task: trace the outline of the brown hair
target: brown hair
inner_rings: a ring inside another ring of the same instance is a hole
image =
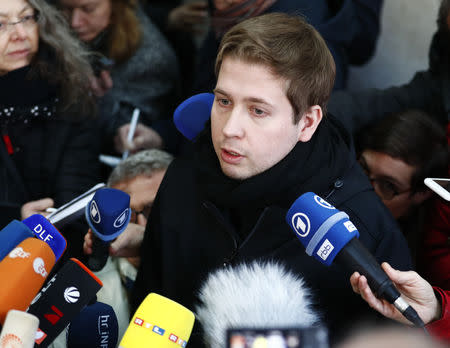
[[[136,15],[137,1],[135,0],[110,0],[112,3],[112,9],[110,27],[109,51],[108,54],[114,61],[119,63],[128,60],[137,50],[140,45],[142,34],[139,21]]]
[[[250,63],[262,64],[270,67],[274,74],[285,79],[288,83],[286,95],[294,110],[294,124],[298,123],[304,112],[313,105],[319,105],[326,113],[326,104],[334,84],[335,72],[335,65],[334,60],[325,42],[318,32],[301,17],[279,13],[271,13],[245,20],[230,29],[222,39],[216,61],[215,71],[218,76],[224,57],[231,57],[243,60]]]

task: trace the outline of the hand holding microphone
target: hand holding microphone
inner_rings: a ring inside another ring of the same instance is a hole
[[[370,287],[378,297],[382,297],[391,303],[410,321],[419,327],[423,327],[424,323],[413,308],[401,297],[400,293],[372,255],[359,240],[359,232],[350,220],[347,214],[338,210],[326,201],[312,192],[308,192],[299,197],[290,208],[286,216],[286,220],[306,249],[306,253],[328,266],[335,260],[352,272],[356,271],[366,276]]]
[[[110,242],[120,235],[126,228],[130,220],[131,215],[130,202],[130,196],[126,193],[116,189],[108,188],[104,188],[97,191],[91,201],[86,207],[85,215],[88,223],[95,237],[92,243],[92,253],[87,262],[87,266],[93,271],[99,271],[105,266],[109,253]]]

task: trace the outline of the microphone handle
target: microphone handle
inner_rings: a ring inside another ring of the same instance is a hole
[[[105,265],[107,261],[109,254],[109,250],[110,242],[106,242],[97,237],[98,236],[93,235],[92,253],[89,257],[87,261],[87,265],[90,270],[95,272],[101,270]]]
[[[389,303],[393,304],[402,314],[406,318],[418,327],[424,327],[424,323],[413,308],[402,298],[400,293],[374,257],[360,241],[355,237],[337,254],[335,260],[346,267],[352,272],[356,271],[365,276],[369,286],[377,297],[386,299]]]

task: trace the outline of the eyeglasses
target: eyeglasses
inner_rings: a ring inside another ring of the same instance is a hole
[[[136,211],[138,210],[131,209],[131,213],[130,222],[133,223],[137,224],[138,216],[138,215],[142,215],[147,219],[150,213],[152,207],[152,203],[150,203],[144,207],[141,211]]]
[[[381,178],[372,178],[370,170],[364,158],[361,156],[357,159],[365,173],[368,177],[375,191],[380,197],[383,200],[391,200],[395,197],[400,195],[411,191],[411,187],[405,190],[399,190],[395,184],[391,182],[387,179]]]
[[[37,23],[38,22],[40,17],[38,12],[36,12],[36,13],[28,15],[26,15],[15,22],[6,22],[0,21],[0,34],[4,34],[10,31],[12,27],[18,24],[21,24],[24,28],[29,29],[34,28]]]

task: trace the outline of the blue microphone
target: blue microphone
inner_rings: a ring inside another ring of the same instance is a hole
[[[352,272],[356,271],[365,276],[370,287],[378,297],[383,297],[397,308],[406,318],[419,327],[423,327],[424,323],[413,308],[402,298],[399,292],[373,256],[359,240],[359,232],[346,213],[340,211],[325,200],[312,192],[308,192],[299,197],[293,204],[286,215],[286,221],[293,230],[300,241],[304,245],[307,254],[328,266],[332,264],[334,260]]]
[[[185,137],[191,141],[193,141],[204,128],[206,122],[209,120],[214,99],[214,94],[208,93],[201,93],[188,98],[177,107],[174,113],[174,122],[176,127]]]
[[[67,241],[57,229],[43,216],[39,214],[35,214],[23,220],[24,224],[31,229],[35,236],[40,239],[47,243],[50,247],[55,255],[55,264],[60,258],[65,250],[67,245]]]
[[[27,238],[31,237],[35,238],[33,232],[23,223],[17,220],[13,220],[6,226],[0,231],[0,262],[6,256],[18,245]]]
[[[128,194],[120,190],[109,188],[102,188],[95,193],[92,199],[88,204],[85,211],[86,219],[94,235],[93,244],[93,252],[88,259],[87,264],[92,271],[99,271],[105,266],[109,253],[109,246],[112,240],[119,236],[126,228],[131,218],[130,197]]]
[[[115,348],[118,340],[118,323],[116,315],[113,309],[110,305],[100,302],[95,302],[95,303],[87,306],[72,320],[68,328],[67,341],[67,348],[79,348],[90,347]]]

